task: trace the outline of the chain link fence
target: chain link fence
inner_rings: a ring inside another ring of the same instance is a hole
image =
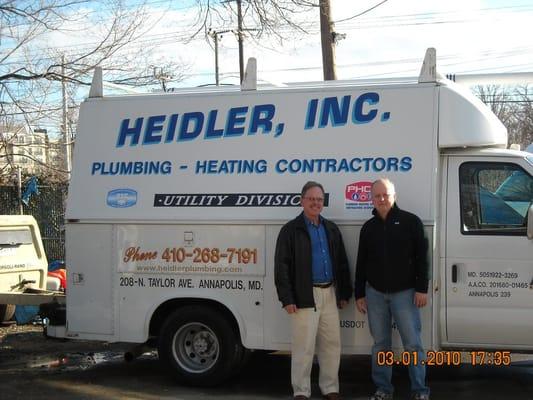
[[[32,195],[27,206],[22,203],[22,210],[24,215],[31,215],[36,219],[39,226],[46,255],[49,263],[55,260],[64,260],[65,255],[64,236],[64,220],[67,192],[67,185],[50,186],[44,185],[39,185],[39,194]],[[0,186],[0,214],[5,215],[15,215],[20,214],[20,207],[21,203],[16,186]]]

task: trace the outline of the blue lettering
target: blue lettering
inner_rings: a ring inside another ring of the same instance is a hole
[[[277,161],[275,169],[276,169],[276,172],[281,173],[282,173],[286,172],[287,168],[287,163],[289,162],[285,159],[281,159]]]
[[[348,119],[350,101],[350,97],[351,96],[347,95],[342,98],[342,104],[343,105],[339,106],[338,99],[337,97],[329,97],[324,99],[323,101],[320,120],[319,127],[323,127],[327,126],[329,121],[332,120],[332,126],[336,126],[345,125]]]
[[[97,172],[102,170],[103,165],[104,164],[99,162],[95,162],[92,164],[91,175],[95,175]]]
[[[203,113],[199,112],[190,112],[184,114],[181,123],[179,135],[177,141],[185,141],[194,139],[198,137],[203,127],[204,119]],[[191,130],[189,130],[192,121],[193,126]]]
[[[200,173],[205,174],[207,170],[207,162],[205,161],[198,161],[196,162],[195,173],[198,174]]]
[[[171,173],[172,167],[172,163],[169,161],[163,161],[161,164],[161,173],[165,175],[167,175]]]
[[[394,157],[391,157],[387,159],[387,171],[398,171],[398,162],[399,162],[398,158]]]
[[[402,158],[400,162],[400,170],[403,171],[407,171],[411,170],[412,166],[412,158],[407,156]]]
[[[169,143],[173,141],[175,133],[178,117],[179,114],[172,114],[170,118],[165,139],[165,143]]]
[[[325,173],[326,172],[336,172],[336,167],[337,161],[334,159],[327,159],[327,164]]]
[[[289,166],[289,172],[294,173],[296,173],[300,171],[302,167],[302,163],[301,160],[297,159],[294,159],[290,161]]]
[[[356,124],[367,123],[371,121],[376,117],[377,113],[377,109],[371,109],[365,114],[363,109],[366,103],[373,105],[379,103],[379,95],[374,92],[368,92],[370,93],[365,93],[358,97],[355,103],[352,114],[352,121]]]
[[[117,142],[116,147],[120,147],[124,146],[127,137],[131,135],[131,139],[130,146],[137,145],[139,141],[141,129],[143,121],[143,117],[137,118],[133,127],[129,126],[130,119],[125,119],[122,121]]]
[[[357,172],[361,170],[361,167],[358,165],[361,163],[361,159],[359,158],[352,158],[354,159],[350,160],[350,168],[352,172]]]
[[[378,172],[380,172],[384,170],[386,166],[386,162],[385,159],[381,158],[377,158],[373,160],[372,165],[372,170]]]
[[[155,144],[161,142],[162,136],[160,135],[154,135],[157,133],[162,131],[163,127],[162,123],[165,121],[166,115],[159,115],[157,116],[150,116],[147,122],[143,140],[143,145],[148,144]]]
[[[215,125],[218,112],[218,110],[211,110],[209,114],[207,126],[205,136],[206,139],[217,138],[222,137],[224,132],[223,129],[215,129]]]
[[[260,126],[263,130],[263,133],[266,134],[270,133],[272,129],[272,120],[274,116],[275,112],[275,105],[271,104],[256,105],[252,110],[252,116],[249,130],[249,134],[253,134],[257,133]]]
[[[248,111],[248,107],[234,107],[229,110],[226,125],[224,136],[226,137],[231,136],[241,136],[244,132],[244,127],[238,125],[244,124],[245,120],[245,115]]]
[[[315,123],[318,104],[318,99],[313,99],[309,101],[308,105],[306,118],[305,123],[305,130],[313,128]]]
[[[103,175],[159,175],[157,174],[167,175],[171,173],[172,169],[172,165],[171,161],[114,161],[109,162],[95,162],[92,166],[92,175],[96,174]]]
[[[124,162],[122,163],[120,163],[120,174],[123,175],[131,175],[133,167],[131,162],[126,163]]]
[[[348,161],[344,158],[342,158],[340,163],[339,166],[339,172],[349,172],[350,169],[349,168]]]
[[[208,172],[209,174],[213,174],[217,172],[216,170],[217,168],[217,161],[215,160],[209,160],[208,167]]]

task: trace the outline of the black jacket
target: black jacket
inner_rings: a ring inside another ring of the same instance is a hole
[[[315,307],[313,295],[312,268],[312,258],[311,241],[302,212],[299,216],[285,224],[278,235],[275,254],[275,282],[279,299],[283,306],[294,304],[299,308],[310,308]],[[344,300],[349,300],[352,295],[352,289],[347,258],[340,230],[334,223],[322,217],[321,221],[324,225],[328,241],[332,265],[337,301]]]
[[[356,300],[365,296],[365,285],[367,281],[374,289],[384,293],[392,293],[412,288],[421,293],[427,293],[428,287],[428,246],[422,222],[416,215],[399,209],[395,204],[388,214],[385,222],[380,218],[375,208],[373,212],[374,217],[367,221],[361,229],[356,269],[355,290]]]

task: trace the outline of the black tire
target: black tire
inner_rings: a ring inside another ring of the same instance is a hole
[[[158,351],[160,361],[172,370],[175,376],[180,382],[188,385],[205,387],[219,385],[233,375],[238,366],[243,360],[244,349],[238,336],[230,321],[221,312],[206,306],[187,306],[177,310],[170,315],[163,325],[159,336]]]
[[[14,315],[16,305],[8,304],[0,304],[0,322],[8,321],[12,319]]]

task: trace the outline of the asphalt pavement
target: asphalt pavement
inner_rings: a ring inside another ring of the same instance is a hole
[[[130,347],[123,344],[104,344],[96,342],[78,342],[47,339],[37,327],[29,330],[14,330],[0,337],[0,396],[1,400],[30,399],[78,400],[141,399],[217,400],[266,399],[290,399],[290,357],[285,355],[254,353],[247,365],[238,376],[223,386],[212,388],[196,388],[181,386],[159,363],[155,352],[149,353],[127,364],[123,359],[123,353]],[[428,369],[428,379],[432,392],[430,397],[434,400],[470,400],[474,399],[495,400],[514,399],[533,400],[533,367],[531,363],[506,367],[461,365],[457,367],[433,367]],[[342,360],[340,374],[341,392],[345,400],[367,399],[374,389],[370,379],[370,361],[368,357],[345,356]],[[393,377],[396,386],[395,399],[409,399],[409,392],[407,367],[395,367]],[[317,371],[314,367],[312,376],[313,382],[313,398],[320,399],[317,383]]]

